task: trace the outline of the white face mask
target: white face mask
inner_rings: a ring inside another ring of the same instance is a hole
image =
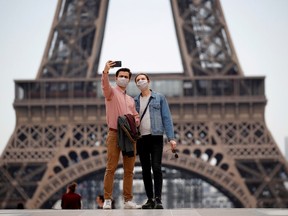
[[[127,87],[128,83],[129,83],[129,79],[127,79],[124,77],[119,77],[118,79],[117,77],[116,83],[118,86],[123,87]]]
[[[147,80],[139,80],[136,85],[137,85],[138,88],[142,91],[142,90],[146,90],[148,88],[149,84]]]

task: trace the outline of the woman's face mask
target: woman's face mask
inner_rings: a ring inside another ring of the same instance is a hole
[[[147,89],[149,85],[148,80],[139,80],[136,84],[138,88],[142,91],[142,90],[146,90]]]
[[[116,84],[121,87],[127,87],[128,83],[129,83],[129,79],[128,79],[124,77],[118,77],[116,81]]]

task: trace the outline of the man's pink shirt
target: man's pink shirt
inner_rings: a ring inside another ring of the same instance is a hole
[[[111,86],[109,80],[109,75],[104,73],[103,73],[101,78],[103,95],[104,95],[105,99],[106,109],[106,117],[107,123],[109,128],[117,129],[117,123],[118,117],[127,114],[131,114],[135,116],[136,125],[139,125],[140,121],[139,116],[136,110],[135,105],[134,99],[130,96],[126,94],[126,91],[124,91],[117,85],[114,87]]]

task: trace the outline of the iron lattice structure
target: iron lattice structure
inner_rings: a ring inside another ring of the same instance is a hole
[[[164,152],[163,164],[172,167],[194,173],[220,190],[238,207],[255,207],[259,208],[274,207],[288,207],[287,178],[287,164],[266,125],[264,116],[266,103],[264,77],[247,77],[243,75],[228,31],[219,0],[171,0],[171,4],[184,72],[183,73],[151,74],[155,90],[165,93],[169,102],[174,121],[180,159],[173,161],[168,159],[168,154]],[[41,208],[50,197],[70,182],[82,178],[91,173],[105,168],[106,152],[105,142],[107,127],[105,119],[105,109],[98,72],[98,68],[109,0],[59,0],[43,59],[35,80],[15,80],[15,96],[14,105],[17,120],[15,129],[1,157],[0,164],[0,208],[14,208],[18,202],[23,202],[27,208]],[[133,95],[136,90],[131,87],[128,91]]]

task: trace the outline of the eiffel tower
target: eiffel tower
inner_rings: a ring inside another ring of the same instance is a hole
[[[241,69],[232,43],[219,0],[171,0],[171,5],[184,73],[150,74],[153,81],[152,88],[166,95],[172,112],[178,145],[179,158],[173,161],[166,151],[163,155],[163,166],[191,173],[218,189],[237,207],[254,208],[288,208],[287,178],[288,173],[287,164],[265,123],[264,113],[266,102],[264,77],[246,77]],[[15,80],[15,96],[14,105],[17,120],[15,129],[1,157],[0,164],[0,208],[14,208],[20,201],[28,208],[44,208],[53,195],[63,191],[70,181],[84,181],[90,174],[102,172],[105,168],[106,152],[105,142],[107,127],[105,119],[105,107],[100,85],[99,62],[108,8],[109,0],[59,0],[42,62],[35,80]],[[133,96],[138,91],[131,84],[128,90]]]

